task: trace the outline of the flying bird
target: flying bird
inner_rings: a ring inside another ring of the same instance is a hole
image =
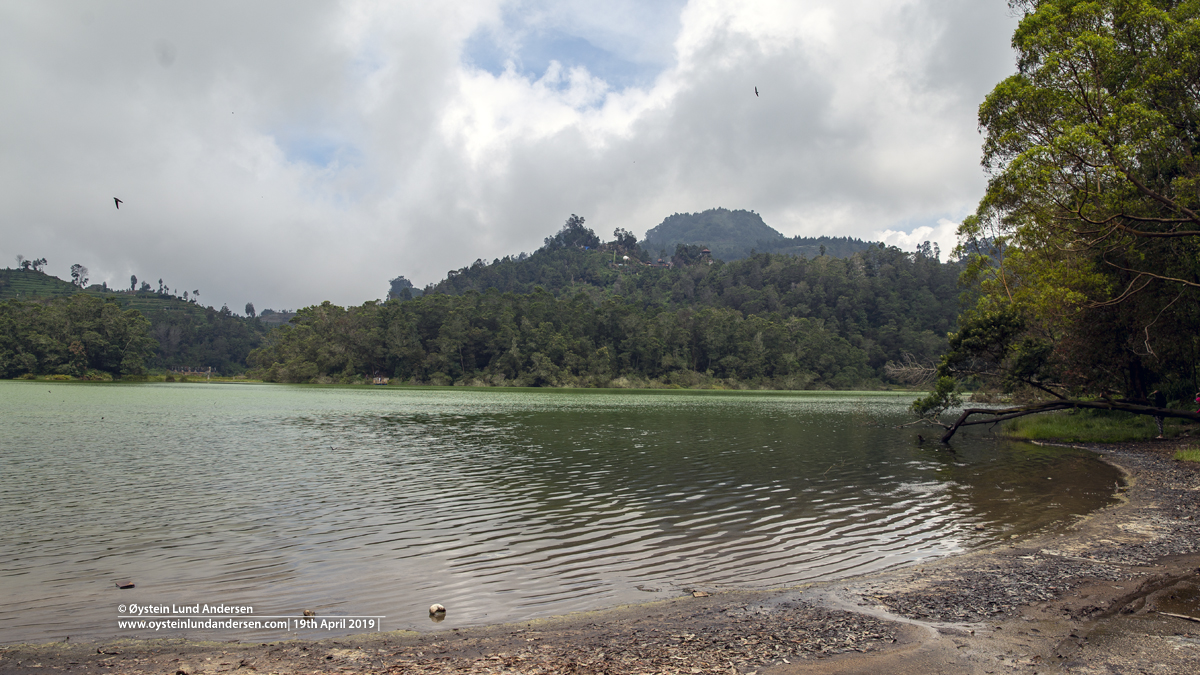
[[[120,204],[123,201],[118,198],[114,197],[114,202],[116,206],[116,207],[119,211]]]
[[[757,88],[755,85],[754,90],[757,98],[759,95],[759,93]]]

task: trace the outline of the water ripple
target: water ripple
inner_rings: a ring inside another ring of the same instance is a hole
[[[452,607],[445,626],[512,620],[670,596],[692,586],[773,587],[858,573],[954,552],[1102,505],[1115,478],[1090,457],[998,443],[977,434],[964,436],[957,460],[918,446],[893,425],[904,420],[907,397],[824,395],[747,395],[470,391],[204,385],[103,386],[0,382],[0,516],[7,525],[0,543],[0,635],[9,642],[116,636],[117,603],[251,604],[262,614],[387,615],[386,628],[430,628],[423,608],[436,601]],[[1047,490],[1046,475],[1076,480],[1068,498]],[[287,635],[200,633],[189,637],[276,639]],[[118,592],[112,581],[135,578],[137,588]],[[972,525],[990,522],[985,535]]]

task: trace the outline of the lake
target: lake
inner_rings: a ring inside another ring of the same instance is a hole
[[[998,440],[977,426],[958,433],[954,455],[916,436],[938,437],[931,428],[902,428],[913,394],[664,392],[596,390],[488,390],[216,384],[97,384],[0,381],[0,640],[6,643],[119,636],[270,640],[363,632],[359,630],[128,629],[118,626],[119,606],[251,605],[255,616],[382,617],[382,628],[420,630],[516,620],[678,596],[688,589],[775,588],[863,573],[971,549],[1070,519],[1109,503],[1119,472],[1085,452]],[[444,623],[432,624],[427,608],[436,601],[449,608]]]

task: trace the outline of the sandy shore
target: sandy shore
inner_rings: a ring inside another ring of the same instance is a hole
[[[318,641],[205,643],[168,640],[10,646],[0,650],[0,673],[211,673],[233,671],[272,673],[795,673],[1200,673],[1200,470],[1171,459],[1176,443],[1161,442],[1089,447],[1126,473],[1128,485],[1119,491],[1120,502],[1060,530],[1040,534],[991,549],[884,573],[776,592],[725,592],[536,621],[422,634],[399,632]]]

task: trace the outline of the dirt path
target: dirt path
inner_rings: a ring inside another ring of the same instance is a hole
[[[765,593],[719,593],[530,622],[422,634],[397,632],[313,642],[296,641],[265,644],[129,641],[86,644],[19,645],[0,650],[0,673],[214,673],[218,672],[305,673],[360,672],[385,673],[845,673],[1200,673],[1200,621],[1200,602],[1200,471],[1170,459],[1174,443],[1089,447],[1126,472],[1129,483],[1121,502],[1060,531],[1020,540],[1009,545],[918,566],[799,589]]]

